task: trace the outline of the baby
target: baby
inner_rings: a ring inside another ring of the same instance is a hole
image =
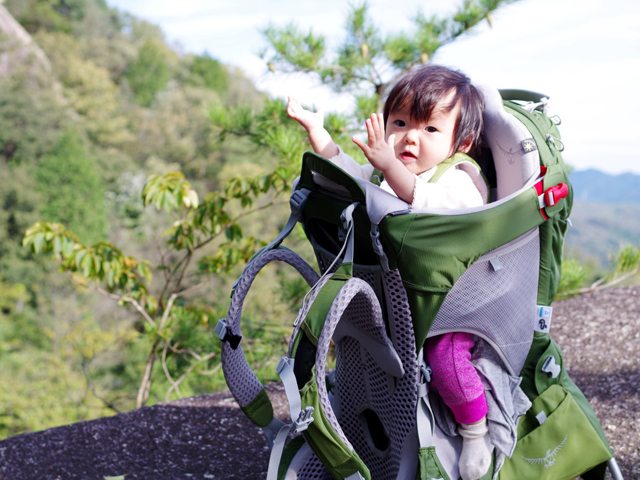
[[[400,79],[387,97],[383,114],[373,114],[366,121],[368,143],[352,138],[362,151],[370,164],[360,165],[335,144],[323,125],[323,113],[304,110],[295,98],[290,97],[286,112],[306,129],[313,150],[355,177],[370,180],[380,171],[383,178],[381,187],[416,208],[467,208],[483,205],[487,200],[487,186],[479,167],[472,158],[479,148],[483,129],[483,98],[464,74],[441,66],[428,65],[415,70]],[[493,447],[490,442],[486,417],[487,407],[483,384],[470,361],[470,351],[475,344],[471,333],[455,332],[428,339],[425,345],[425,356],[433,371],[432,384],[452,411],[459,425],[459,432],[463,438],[463,448],[459,463],[462,480],[476,480],[484,475],[490,466]]]

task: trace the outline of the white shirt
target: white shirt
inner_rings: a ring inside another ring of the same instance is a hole
[[[487,187],[478,168],[470,162],[461,162],[448,169],[436,183],[428,183],[436,172],[437,166],[430,169],[416,176],[412,206],[413,209],[431,209],[435,208],[446,209],[460,209],[480,206],[486,203],[487,195]],[[375,168],[369,163],[362,165],[357,162],[339,147],[339,154],[329,160],[354,177],[370,181]],[[382,181],[380,187],[393,195],[397,196],[386,181]]]

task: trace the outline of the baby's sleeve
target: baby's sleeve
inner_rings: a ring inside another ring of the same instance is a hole
[[[335,156],[329,159],[333,163],[341,168],[350,175],[356,178],[360,178],[365,180],[370,181],[374,169],[372,165],[368,163],[364,165],[362,165],[357,162],[349,155],[344,152],[340,146],[338,146],[339,153]]]

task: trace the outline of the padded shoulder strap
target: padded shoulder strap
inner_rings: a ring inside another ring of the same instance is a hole
[[[429,183],[435,183],[440,180],[443,175],[451,168],[459,165],[461,169],[470,176],[472,180],[487,203],[489,200],[489,183],[477,162],[466,154],[459,152],[437,165],[435,174],[429,179]]]
[[[266,427],[273,420],[273,411],[271,403],[261,383],[246,360],[241,343],[233,345],[230,341],[223,341],[221,358],[222,366],[227,384],[231,392],[241,408],[251,421],[259,426]],[[221,328],[216,329],[223,340],[227,336],[234,338],[241,337],[241,313],[245,298],[254,280],[261,269],[269,263],[275,260],[283,261],[294,267],[302,276],[309,285],[315,284],[319,278],[317,273],[302,259],[290,250],[280,246],[266,251],[259,255],[247,267],[238,281],[229,309],[227,317],[220,322]]]

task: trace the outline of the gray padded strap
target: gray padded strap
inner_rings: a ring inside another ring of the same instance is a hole
[[[311,286],[317,282],[318,274],[302,259],[298,255],[283,247],[277,247],[264,253],[258,257],[247,267],[238,281],[236,290],[232,298],[224,327],[232,334],[241,335],[241,315],[245,297],[257,275],[264,266],[275,260],[282,261],[294,267]],[[248,405],[263,389],[262,384],[250,367],[243,352],[242,343],[235,349],[230,346],[228,342],[223,342],[221,359],[226,381],[232,394],[241,407]]]
[[[359,306],[369,309],[367,322],[371,327],[369,334],[373,337],[377,336],[377,342],[383,344],[388,342],[389,348],[394,349],[386,334],[380,306],[374,291],[365,281],[357,278],[352,278],[345,283],[333,302],[326,319],[318,341],[316,356],[316,379],[320,403],[327,420],[336,433],[345,443],[349,448],[353,448],[346,436],[334,413],[328,394],[325,381],[326,358],[332,340],[338,324],[344,322],[354,322],[351,318],[343,318],[344,313],[356,296],[360,297],[362,302]],[[402,364],[395,368],[402,369]]]

